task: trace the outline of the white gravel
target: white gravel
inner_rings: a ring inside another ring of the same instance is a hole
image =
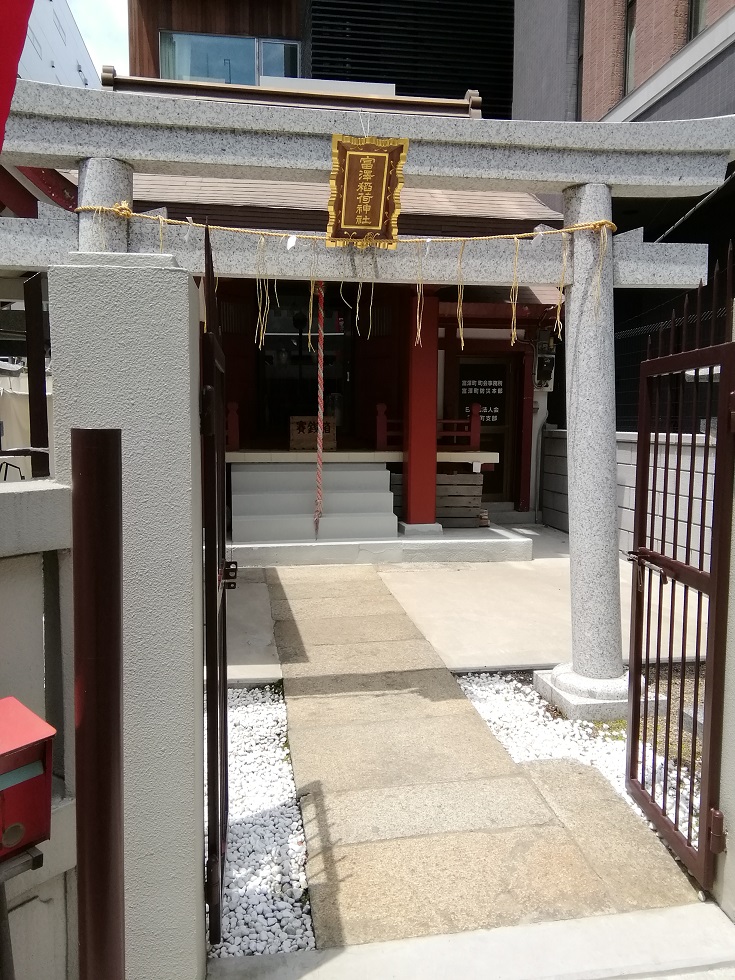
[[[230,826],[224,882],[223,942],[210,948],[210,956],[260,955],[315,948],[305,872],[306,850],[301,814],[297,801],[287,741],[286,705],[282,693],[272,686],[262,688],[231,690],[228,695],[229,719],[229,808]]]
[[[457,678],[462,690],[515,761],[520,763],[544,759],[571,759],[596,768],[606,777],[617,793],[639,812],[625,788],[626,753],[625,731],[610,726],[570,720],[554,716],[543,699],[534,691],[530,681],[517,675],[481,673],[464,675]],[[687,829],[689,798],[687,788],[682,786],[680,805],[679,826],[684,834]],[[673,817],[675,803],[675,772],[670,769],[667,791],[668,811]],[[663,763],[657,758],[657,786],[660,794],[663,780]],[[693,823],[693,838],[698,834],[698,812],[695,804]],[[647,783],[650,787],[650,751],[647,763]],[[695,780],[695,802],[699,800],[699,784]],[[688,770],[682,766],[682,779],[688,781]]]

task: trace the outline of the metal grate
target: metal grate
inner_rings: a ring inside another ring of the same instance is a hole
[[[627,779],[629,791],[703,888],[712,887],[715,854],[723,849],[722,818],[717,805],[722,732],[722,698],[729,575],[729,550],[733,487],[732,393],[735,389],[735,344],[714,342],[732,331],[732,262],[726,271],[714,275],[709,316],[704,313],[705,288],[697,290],[692,313],[688,296],[680,316],[673,315],[668,327],[657,331],[656,355],[644,361],[641,368],[634,548],[630,556],[637,566],[633,586],[630,674],[630,712]]]
[[[640,369],[650,350],[668,350],[672,321],[667,315],[670,308],[659,306],[649,312],[625,320],[615,334],[616,392],[616,423],[618,431],[633,431],[637,428]],[[732,283],[733,269],[733,249],[731,243],[723,270],[717,263],[707,286],[690,294],[685,310],[682,301],[674,313],[674,332],[679,338],[685,331],[692,346],[698,330],[701,339],[698,343],[724,343],[730,340],[729,326],[731,318],[727,297],[732,295],[732,289],[727,284]]]

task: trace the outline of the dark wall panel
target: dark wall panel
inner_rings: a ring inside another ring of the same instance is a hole
[[[468,89],[478,89],[483,99],[483,115],[498,118],[510,118],[512,109],[514,12],[513,0],[467,0],[453,4],[447,0],[304,0],[305,69],[314,77],[354,81],[395,82],[398,94],[419,97],[462,98]]]

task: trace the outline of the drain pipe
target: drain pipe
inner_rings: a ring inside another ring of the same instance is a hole
[[[539,513],[541,513],[541,478],[542,474],[541,467],[542,450],[546,424],[548,420],[549,414],[547,410],[543,420],[538,429],[537,443],[536,448],[535,471],[535,508],[534,515],[535,523],[539,523]]]

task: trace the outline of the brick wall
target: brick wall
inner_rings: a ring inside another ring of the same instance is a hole
[[[634,63],[636,87],[640,85],[671,59],[687,42],[689,0],[639,0],[637,4],[635,58]]]
[[[624,88],[626,15],[627,0],[587,0],[585,12],[582,119],[599,120],[624,97]],[[635,87],[639,86],[663,66],[687,43],[688,31],[689,0],[637,0],[635,62]],[[707,22],[709,26],[735,7],[735,0],[707,0]]]
[[[620,101],[623,95],[625,47],[626,0],[585,0],[585,21],[582,102],[582,120],[598,120]]]
[[[707,22],[708,26],[712,24],[726,13],[735,7],[735,0],[708,0],[707,7]]]

